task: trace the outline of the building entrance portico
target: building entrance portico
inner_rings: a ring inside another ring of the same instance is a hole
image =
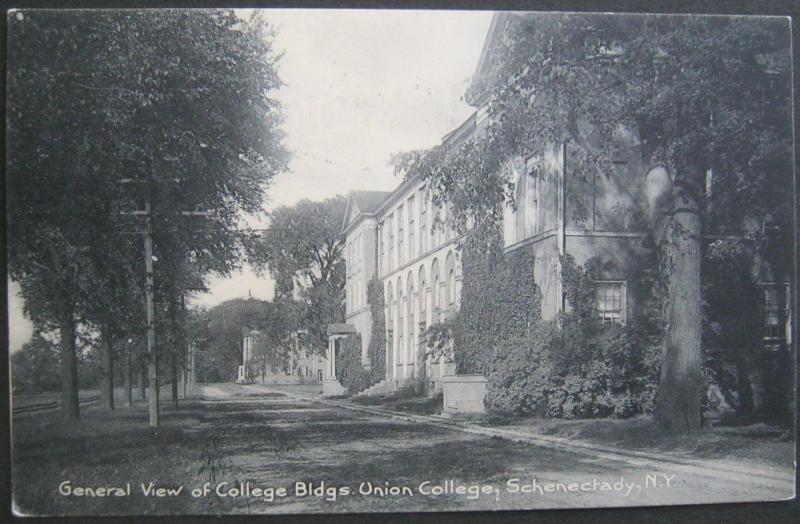
[[[356,328],[351,324],[344,324],[339,323],[328,325],[327,333],[328,337],[327,360],[326,372],[323,381],[323,396],[337,396],[346,394],[347,392],[338,379],[336,369],[336,356],[340,340],[356,333]]]

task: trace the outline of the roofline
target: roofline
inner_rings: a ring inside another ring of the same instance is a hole
[[[384,199],[372,212],[365,212],[359,207],[359,212],[354,220],[348,223],[348,221],[352,207],[357,205],[354,194],[357,191],[352,191],[347,195],[348,199],[342,225],[340,229],[340,236],[346,236],[355,224],[359,223],[364,218],[369,218],[377,216],[386,198],[391,196],[392,192],[380,191],[376,191],[374,192],[384,193],[388,193]]]
[[[414,183],[419,181],[420,177],[417,173],[403,180],[399,186],[393,191],[387,197],[376,209],[376,214],[381,214],[389,207],[399,199],[399,195]]]
[[[377,212],[368,213],[360,212],[353,221],[346,224],[341,230],[340,235],[345,236],[350,233],[355,226],[360,223],[364,220],[370,218],[376,218],[378,214]]]
[[[497,10],[493,15],[493,16],[488,29],[477,65],[473,75],[473,79],[480,75],[484,66],[489,50],[491,40],[500,18],[503,13]]]
[[[471,80],[471,86],[486,73],[487,60],[496,40],[496,34],[505,30],[505,26],[499,29],[501,22],[509,20],[512,17],[523,16],[529,12],[523,11],[510,11],[496,11],[494,14],[485,38],[479,59]],[[466,102],[475,107],[482,105],[489,97],[488,91],[484,91],[476,96],[474,95]]]

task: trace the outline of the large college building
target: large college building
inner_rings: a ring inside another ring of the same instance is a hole
[[[629,281],[640,261],[646,236],[641,219],[647,212],[648,190],[666,175],[662,168],[643,164],[637,135],[624,128],[614,130],[618,153],[610,172],[598,175],[592,180],[570,176],[570,151],[566,144],[554,145],[547,155],[511,159],[515,206],[508,205],[503,220],[505,251],[525,251],[534,265],[534,279],[541,293],[542,319],[552,319],[569,307],[562,286],[562,262],[567,254],[580,266],[592,259],[602,259],[595,282],[597,313],[604,321],[624,323],[636,306],[637,296]],[[346,281],[346,325],[331,326],[328,363],[334,363],[338,340],[356,332],[361,334],[363,364],[370,366],[367,351],[372,334],[372,320],[367,295],[368,282],[377,277],[384,291],[386,378],[374,391],[387,392],[424,377],[432,391],[440,388],[442,379],[455,373],[453,362],[428,359],[421,335],[427,327],[445,319],[459,308],[462,280],[458,238],[447,225],[447,210],[433,207],[430,191],[422,179],[411,175],[392,192],[357,191],[350,193],[342,233],[345,239]],[[765,290],[765,330],[784,347],[790,346],[790,271],[764,262],[754,269]],[[490,117],[487,94],[473,93],[469,101],[476,109],[470,118],[442,139],[444,147],[456,147],[486,126]],[[473,79],[488,73],[497,46],[503,45],[503,34],[516,13],[495,14]],[[326,394],[338,394],[342,391],[336,380],[335,363],[328,366]],[[588,196],[578,210],[570,196],[574,191]],[[710,188],[714,178],[709,171],[706,184]]]
[[[444,319],[458,308],[460,299],[461,275],[456,236],[450,228],[439,225],[435,218],[442,211],[433,207],[430,194],[421,180],[411,177],[391,193],[371,192],[352,192],[349,198],[344,227],[346,268],[346,320],[362,337],[362,360],[368,367],[367,350],[371,336],[372,322],[370,307],[367,301],[367,285],[376,275],[383,285],[386,334],[386,379],[396,387],[423,376],[432,380],[452,372],[452,364],[444,361],[432,362],[424,357],[426,348],[421,347],[421,335],[427,327]]]

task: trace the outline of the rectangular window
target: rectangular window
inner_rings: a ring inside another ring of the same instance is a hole
[[[438,223],[437,225],[438,208],[431,204],[431,226],[429,236],[430,234],[430,249],[432,250],[438,247]]]
[[[527,208],[526,193],[527,176],[519,176],[516,182],[514,198],[514,202],[516,207],[513,217],[514,217],[514,238],[517,239],[522,240],[526,238],[526,233],[525,229]]]
[[[383,270],[385,253],[384,230],[384,224],[382,221],[378,226],[379,249],[378,264],[378,274],[381,275],[383,274]]]
[[[624,282],[595,282],[595,294],[598,316],[602,322],[616,322],[621,324],[625,324],[625,287]]]
[[[403,264],[404,258],[403,244],[404,242],[404,232],[403,209],[402,203],[398,208],[397,213],[398,237],[397,263],[398,267]]]
[[[769,346],[779,344],[788,343],[790,303],[789,285],[784,283],[778,283],[774,284],[764,284],[764,323],[765,327],[764,332],[765,343]]]
[[[415,202],[413,194],[411,197],[409,197],[407,202],[409,226],[408,228],[409,234],[409,259],[414,259],[415,257],[416,244],[415,241],[415,209],[414,204]]]
[[[427,215],[427,201],[425,197],[424,188],[419,190],[420,214],[420,229],[419,246],[420,254],[424,254],[426,250],[426,237]]]
[[[442,227],[440,235],[440,243],[446,243],[449,237],[449,228],[448,207],[446,203],[442,207],[441,215]]]
[[[387,221],[388,229],[389,233],[388,248],[388,258],[386,266],[388,272],[392,271],[393,267],[394,243],[394,230],[393,217],[394,216],[390,215]]]

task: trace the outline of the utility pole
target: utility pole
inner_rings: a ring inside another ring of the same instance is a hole
[[[145,288],[146,302],[147,332],[148,368],[149,383],[148,388],[149,423],[151,427],[159,427],[159,411],[157,361],[157,356],[155,342],[155,319],[153,297],[154,288],[153,269],[153,249],[151,219],[151,205],[149,197],[145,204],[146,224],[144,240],[146,278]]]
[[[189,352],[190,366],[188,375],[189,383],[189,395],[194,396],[194,388],[196,384],[197,373],[196,372],[196,359],[198,352],[196,346],[196,342],[204,342],[208,340],[205,338],[197,338],[191,340],[189,344]],[[198,353],[204,354],[207,353],[203,350]]]
[[[148,375],[149,382],[148,389],[149,425],[153,427],[159,427],[159,391],[157,361],[157,353],[155,333],[154,289],[153,266],[154,259],[152,231],[152,210],[150,190],[152,189],[152,180],[122,178],[119,183],[149,183],[144,204],[144,209],[120,213],[124,215],[143,216],[145,219],[145,228],[143,232],[144,242],[146,279],[145,285],[147,333]],[[178,214],[182,216],[193,217],[210,217],[216,214],[212,211],[196,211],[183,211]],[[194,368],[194,356],[192,356],[192,368]],[[177,178],[173,181],[180,182]]]
[[[128,337],[126,349],[126,357],[125,388],[125,394],[128,407],[132,407],[133,403],[132,382],[133,378],[132,367],[132,347],[133,339]]]
[[[195,354],[196,356],[195,345],[192,341],[190,358],[191,362],[190,377],[190,395],[194,396],[194,388],[196,381],[196,361]]]
[[[148,372],[148,390],[149,426],[154,427],[159,427],[159,407],[157,365],[157,354],[155,342],[155,319],[154,306],[153,251],[151,209],[151,200],[148,188],[143,211],[122,212],[123,215],[144,216],[145,220],[145,229],[143,233],[144,241],[145,270],[146,274],[145,283],[147,335]],[[124,184],[135,183],[145,183],[145,180],[124,178],[119,181]]]

